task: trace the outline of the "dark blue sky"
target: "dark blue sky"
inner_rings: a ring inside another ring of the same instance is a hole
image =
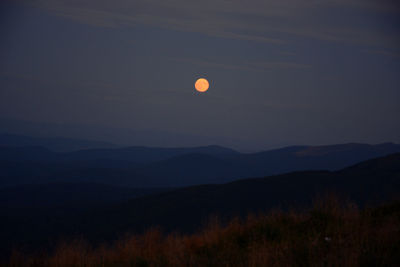
[[[215,143],[241,149],[260,149],[296,144],[324,144],[350,142],[400,142],[400,6],[395,1],[355,0],[310,1],[286,0],[247,0],[163,1],[159,0],[137,1],[120,0],[108,1],[80,1],[43,0],[39,1],[6,1],[1,4],[0,21],[0,122],[4,131],[16,131],[8,122],[17,120],[44,126],[39,135],[53,134],[104,140],[127,144],[182,146]],[[194,92],[194,81],[201,76],[210,80],[210,90],[202,94]]]

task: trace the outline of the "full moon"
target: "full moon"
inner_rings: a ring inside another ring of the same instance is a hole
[[[209,87],[209,83],[206,79],[202,78],[201,78],[197,80],[195,84],[195,89],[199,92],[203,92],[207,91]]]

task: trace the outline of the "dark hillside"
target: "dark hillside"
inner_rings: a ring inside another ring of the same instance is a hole
[[[244,216],[250,213],[262,213],[274,208],[286,208],[290,207],[305,208],[311,204],[312,199],[332,192],[345,199],[350,199],[359,204],[374,205],[398,197],[400,193],[400,153],[368,161],[336,172],[324,171],[309,171],[297,172],[261,178],[244,179],[221,185],[203,185],[184,188],[148,196],[140,197],[105,207],[99,206],[84,214],[55,213],[57,217],[53,214],[54,210],[44,210],[36,217],[34,209],[28,215],[21,213],[16,216],[12,216],[2,213],[7,219],[1,222],[3,240],[15,242],[24,240],[29,243],[46,242],[46,240],[62,236],[84,236],[93,241],[111,240],[127,232],[142,232],[153,226],[160,226],[166,231],[192,232],[202,227],[211,215],[215,214],[224,222],[235,216]]]
[[[315,170],[326,170],[335,171],[365,160],[400,152],[400,145],[388,143],[378,145],[356,144],[347,144],[327,146],[297,146],[250,154],[239,153],[230,149],[217,146],[211,146],[188,148],[161,148],[133,147],[113,149],[94,149],[84,150],[68,153],[56,153],[42,147],[0,147],[0,186],[41,183],[70,182],[100,183],[114,185],[136,187],[179,187],[202,184],[219,184],[243,178],[273,175],[296,171]]]

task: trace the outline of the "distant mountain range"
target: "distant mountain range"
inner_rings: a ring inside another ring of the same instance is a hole
[[[10,212],[21,209],[48,209],[52,208],[72,210],[78,211],[87,209],[96,206],[110,205],[110,203],[116,203],[143,196],[162,192],[173,189],[165,188],[139,188],[121,187],[101,184],[79,183],[52,183],[48,184],[34,184],[6,187],[0,188],[0,209],[4,211],[7,210]]]
[[[211,215],[216,215],[223,221],[236,216],[245,216],[250,213],[265,212],[273,208],[308,207],[314,198],[329,193],[334,193],[344,198],[348,198],[360,204],[373,204],[400,197],[400,153],[370,160],[336,171],[301,171],[261,178],[248,178],[224,184],[201,185],[166,191],[161,189],[131,189],[97,185],[72,185],[62,184],[27,186],[20,186],[1,190],[0,206],[3,207],[0,222],[0,234],[5,248],[22,243],[26,247],[46,244],[50,241],[63,237],[83,236],[97,242],[114,239],[127,232],[141,232],[153,226],[161,226],[163,230],[190,232],[201,228]],[[29,201],[29,197],[35,201],[37,205]],[[28,199],[24,202],[24,193]],[[46,203],[53,200],[54,204]],[[19,196],[22,200],[18,201]]]
[[[373,158],[387,155],[393,153],[400,152],[400,144],[386,143],[377,145],[359,144],[354,143],[325,146],[295,146],[255,153],[240,153],[231,149],[218,146],[210,146],[187,148],[166,148],[144,147],[106,148],[87,149],[69,152],[56,152],[42,146],[24,146],[25,142],[20,142],[18,146],[0,146],[0,187],[25,184],[64,182],[81,183],[100,183],[120,186],[143,187],[176,187],[210,183],[224,183],[241,178],[263,176],[303,170],[337,170],[356,163]]]
[[[295,172],[261,178],[250,178],[219,185],[203,185],[184,188],[130,200],[120,204],[88,214],[80,224],[85,225],[91,225],[95,222],[104,233],[111,236],[116,233],[107,231],[111,229],[121,229],[121,232],[132,231],[142,231],[152,226],[160,225],[166,230],[194,231],[206,223],[210,215],[218,215],[222,220],[237,216],[245,216],[251,213],[264,212],[273,208],[308,207],[316,197],[323,197],[331,193],[335,194],[343,199],[348,199],[360,204],[367,204],[372,205],[386,200],[399,199],[400,195],[400,153],[380,158],[369,160],[335,172],[325,171],[307,171]],[[88,228],[83,232],[91,232]],[[107,228],[100,226],[107,224]]]
[[[21,135],[11,134],[0,134],[0,146],[23,147],[31,146],[42,147],[46,148],[53,151],[62,152],[68,152],[85,149],[100,148],[113,148],[117,147],[116,145],[106,142],[84,140],[82,139],[77,139],[58,137],[52,137],[54,138],[46,137],[34,137]]]

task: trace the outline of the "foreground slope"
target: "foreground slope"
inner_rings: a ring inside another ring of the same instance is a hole
[[[307,212],[278,212],[268,213],[257,216],[250,216],[244,220],[233,219],[225,226],[220,226],[216,220],[196,233],[188,235],[164,235],[155,228],[141,235],[127,236],[107,246],[93,246],[84,240],[64,241],[49,252],[30,255],[16,251],[4,261],[4,266],[155,266],[274,266],[397,266],[400,261],[400,202],[395,202],[377,207],[360,209],[352,203],[342,202],[338,199],[331,197],[317,201]]]
[[[400,154],[394,154],[381,158],[370,160],[336,172],[324,171],[311,171],[297,172],[262,178],[245,179],[221,185],[205,185],[189,187],[152,196],[135,199],[113,207],[109,209],[105,209],[86,217],[86,224],[95,223],[99,226],[99,230],[112,236],[116,233],[115,229],[141,231],[151,226],[161,225],[167,230],[193,230],[201,226],[211,214],[216,214],[223,219],[238,215],[245,215],[251,212],[263,212],[271,208],[295,206],[302,207],[309,205],[312,199],[332,192],[360,203],[372,204],[400,196]],[[107,217],[107,227],[101,227],[104,217]]]
[[[316,196],[321,196],[333,192],[344,198],[349,198],[360,204],[374,204],[400,196],[400,154],[394,154],[389,156],[368,161],[335,172],[325,171],[311,171],[297,172],[261,178],[244,179],[221,185],[205,185],[189,187],[138,198],[105,207],[99,206],[81,213],[54,212],[55,209],[43,210],[35,217],[35,210],[31,210],[28,216],[22,213],[2,214],[3,218],[0,223],[0,234],[3,239],[3,245],[12,244],[41,244],[63,237],[83,236],[95,242],[114,239],[127,232],[135,233],[144,231],[153,226],[159,226],[166,231],[192,232],[202,227],[212,215],[216,215],[224,222],[235,216],[245,216],[250,213],[266,212],[272,208],[307,207]]]

